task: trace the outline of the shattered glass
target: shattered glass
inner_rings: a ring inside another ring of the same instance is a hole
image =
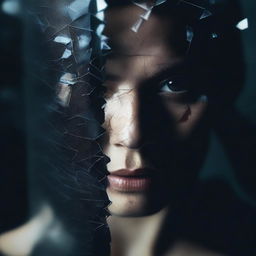
[[[32,246],[32,255],[63,255],[63,249],[66,255],[108,255],[109,247],[109,236],[106,221],[108,213],[105,209],[109,203],[105,190],[106,166],[108,160],[103,153],[99,142],[106,131],[100,126],[104,120],[103,108],[104,100],[101,95],[103,77],[102,70],[104,63],[104,51],[110,49],[107,43],[107,37],[102,35],[104,28],[104,11],[108,4],[103,0],[91,1],[73,0],[57,1],[47,0],[33,1],[27,0],[26,9],[28,14],[26,18],[27,32],[26,46],[34,45],[35,50],[27,58],[27,67],[33,74],[33,78],[29,79],[28,86],[32,103],[42,107],[29,107],[29,114],[32,120],[37,116],[37,125],[33,125],[32,132],[31,147],[34,151],[30,171],[33,181],[31,193],[37,196],[39,200],[32,206],[31,211],[36,216],[41,216],[40,207],[42,200],[51,213],[50,226],[40,235],[37,243]],[[96,246],[97,237],[105,236],[101,249]],[[38,36],[30,40],[30,31]],[[41,148],[36,147],[36,143],[41,143]],[[35,61],[35,55],[40,56]],[[39,54],[44,51],[44,56]],[[46,242],[50,246],[45,246]],[[64,239],[60,234],[64,235]]]
[[[164,3],[167,0],[158,0],[151,4],[146,1],[133,1],[134,4],[139,7],[146,11],[145,12],[145,13],[139,16],[141,17],[137,20],[137,22],[132,26],[131,30],[136,33],[137,33],[139,29],[143,23],[143,22],[148,20],[154,7]]]
[[[58,256],[99,255],[110,255],[110,235],[106,220],[109,215],[107,208],[110,203],[106,193],[106,178],[108,174],[106,166],[110,159],[103,153],[102,142],[107,132],[103,127],[106,102],[104,98],[105,61],[112,49],[111,39],[104,34],[105,24],[105,12],[110,1],[100,0],[25,0],[24,11],[26,60],[25,65],[25,77],[28,121],[28,140],[29,162],[28,166],[30,194],[30,221],[38,221],[38,230],[33,234],[35,238],[28,255],[37,256],[54,255]],[[130,0],[129,3],[139,8],[141,13],[127,29],[132,35],[138,36],[143,26],[148,23],[156,9],[170,4],[173,12],[184,18],[185,24],[182,36],[186,46],[184,66],[181,72],[190,72],[192,82],[200,86],[193,91],[194,95],[189,100],[213,105],[217,102],[220,106],[232,105],[240,89],[243,71],[241,63],[232,61],[232,51],[225,48],[225,38],[227,34],[234,49],[238,49],[238,35],[251,27],[251,20],[245,16],[232,17],[231,22],[224,19],[229,11],[223,7],[228,2],[223,0],[177,0],[173,1],[161,0],[148,1],[144,0]],[[16,0],[3,1],[3,11],[12,15],[20,15],[20,6]],[[177,108],[182,112],[187,109],[187,105],[182,107],[177,104]],[[206,58],[209,66],[199,66]],[[177,83],[175,79],[169,81],[169,85]],[[219,126],[217,132],[226,134]],[[236,86],[237,91],[233,93],[231,86]],[[190,220],[188,227],[193,226],[193,221]],[[210,79],[209,88],[204,87]],[[150,147],[149,152],[158,150]],[[165,90],[170,90],[170,86],[166,86]],[[189,90],[180,90],[181,94]],[[179,113],[177,120],[182,120]]]
[[[248,18],[246,18],[238,22],[239,23],[235,26],[240,30],[244,30],[248,29],[249,25],[248,20]]]
[[[207,10],[203,10],[202,15],[201,14],[200,19],[203,19],[208,17],[212,15],[212,13],[211,12]]]

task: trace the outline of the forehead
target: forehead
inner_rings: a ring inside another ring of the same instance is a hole
[[[136,6],[128,6],[126,7],[118,8],[114,8],[109,10],[106,15],[106,27],[105,31],[106,35],[110,38],[110,43],[113,50],[120,53],[125,54],[137,54],[144,55],[153,54],[157,49],[154,50],[154,48],[162,46],[167,43],[169,37],[173,26],[170,19],[156,17],[153,13],[148,20],[143,22],[137,33],[131,30],[132,26],[138,21],[143,13],[143,9]],[[149,51],[153,49],[153,52]]]
[[[183,54],[178,51],[176,45],[182,44],[183,39],[177,31],[177,25],[171,17],[161,17],[152,13],[149,19],[143,22],[137,33],[131,30],[131,27],[138,21],[140,17],[145,11],[137,6],[128,6],[124,7],[112,8],[106,12],[106,23],[105,34],[110,38],[110,45],[112,49],[112,53],[107,60],[106,67],[106,71],[122,77],[136,78],[153,75],[159,70],[164,69],[175,64],[183,58]]]

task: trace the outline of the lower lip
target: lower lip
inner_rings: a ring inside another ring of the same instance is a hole
[[[114,190],[122,192],[140,192],[144,191],[148,189],[151,183],[151,178],[147,177],[126,176],[120,176],[112,175],[108,175],[109,187],[113,189]]]

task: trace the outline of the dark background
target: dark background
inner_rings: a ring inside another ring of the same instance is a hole
[[[1,211],[0,232],[12,228],[22,223],[26,218],[28,205],[27,200],[26,149],[25,114],[25,104],[23,94],[22,73],[23,75],[23,50],[22,52],[23,28],[22,23],[19,17],[9,15],[3,12],[2,5],[4,3],[0,0],[0,89],[0,109],[1,113],[0,138],[1,173],[0,180],[0,195]]]
[[[255,101],[256,91],[256,49],[255,45],[256,39],[256,1],[240,1],[242,14],[249,20],[249,29],[242,32],[242,40],[246,72],[244,86],[235,104],[234,110],[228,113],[223,123],[223,130],[226,126],[225,122],[229,123],[228,131],[212,132],[210,148],[204,167],[200,174],[200,186],[195,193],[195,198],[191,201],[197,214],[191,212],[191,216],[186,216],[187,220],[180,229],[181,234],[193,240],[200,240],[204,237],[204,244],[227,252],[231,255],[256,255],[256,234],[256,199],[255,148],[256,105]],[[1,173],[0,178],[0,233],[18,226],[26,221],[29,215],[27,165],[27,148],[26,119],[24,93],[23,72],[25,51],[22,44],[23,40],[23,27],[20,12],[14,16],[3,12],[2,7],[3,1],[0,1],[0,108],[1,113],[0,138]],[[225,240],[225,246],[221,242]]]

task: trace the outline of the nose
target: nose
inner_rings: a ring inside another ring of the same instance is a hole
[[[136,91],[131,92],[126,94],[122,96],[117,100],[111,103],[111,113],[108,113],[111,115],[109,123],[110,133],[109,132],[110,140],[110,144],[117,146],[124,147],[132,149],[136,149],[140,148],[142,142],[141,137],[139,115],[139,106],[138,95]]]

